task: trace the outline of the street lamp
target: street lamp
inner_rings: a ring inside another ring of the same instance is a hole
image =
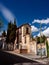
[[[40,49],[41,57],[42,59],[42,49],[41,38],[41,34],[42,28],[41,30],[42,26],[41,28],[41,21],[40,24],[40,42],[41,50]]]

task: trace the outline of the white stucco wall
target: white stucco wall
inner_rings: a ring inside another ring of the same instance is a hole
[[[31,52],[37,54],[37,47],[36,49],[37,45],[36,47],[36,41],[29,42],[32,44],[30,44],[30,48]]]

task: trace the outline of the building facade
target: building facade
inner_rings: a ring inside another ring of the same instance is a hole
[[[31,40],[31,26],[29,24],[25,24],[23,25],[18,28],[17,27],[16,34],[16,38],[14,46],[14,49],[19,49],[20,51],[20,53],[32,53],[36,54],[36,41],[35,40]]]

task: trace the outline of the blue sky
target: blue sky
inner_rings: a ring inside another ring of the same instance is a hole
[[[3,20],[4,24],[4,28],[2,30],[6,29],[5,30],[7,29],[7,25],[9,21],[10,23],[10,19],[13,23],[14,18],[16,18],[16,22],[17,26],[20,26],[21,24],[28,23],[31,25],[32,29],[31,29],[34,36],[39,35],[40,21],[42,24],[42,30],[43,34],[47,35],[48,37],[49,33],[47,33],[47,30],[49,32],[49,0],[0,0],[0,18]]]

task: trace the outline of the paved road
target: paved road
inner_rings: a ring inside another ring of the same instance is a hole
[[[49,60],[47,61],[48,58],[46,56],[42,56],[42,59],[41,56],[39,56],[31,54],[20,54],[15,51],[17,50],[13,51],[3,51],[5,52],[16,55],[17,57],[17,55],[21,57],[29,59],[33,61],[33,60],[40,63],[44,64],[48,64],[46,63],[49,62]]]
[[[32,63],[39,63],[34,61],[33,61],[19,56],[8,53],[4,52],[0,50],[0,64],[1,64],[5,65],[4,64],[8,65],[12,64],[11,65],[18,63],[29,63],[27,62]]]
[[[46,64],[39,63],[35,61],[27,59],[23,57],[13,54],[5,52],[0,50],[0,65],[44,65]],[[47,64],[45,65],[49,65],[49,63]],[[48,60],[49,60],[49,59],[48,58]]]

